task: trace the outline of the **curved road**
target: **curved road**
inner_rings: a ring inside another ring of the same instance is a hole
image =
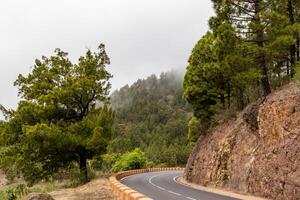
[[[139,192],[155,200],[237,200],[237,199],[220,195],[199,190],[181,184],[176,181],[176,177],[182,176],[182,172],[153,172],[149,173],[146,173],[134,175],[129,176],[121,179],[121,184],[122,183]]]

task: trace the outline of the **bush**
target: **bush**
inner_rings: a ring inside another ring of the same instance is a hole
[[[21,184],[15,187],[11,187],[5,190],[0,192],[0,199],[7,200],[15,200],[19,199],[24,196],[28,194],[29,193],[30,193],[29,189],[23,184]]]
[[[193,143],[194,142],[196,142],[200,136],[206,134],[207,131],[209,127],[209,122],[206,122],[202,120],[195,117],[192,117],[188,124],[188,140]]]
[[[121,159],[122,154],[118,153],[112,153],[108,154],[105,154],[101,156],[102,161],[101,164],[101,168],[104,172],[108,172],[111,171],[111,170],[117,161]]]
[[[298,63],[296,69],[295,68],[296,72],[295,77],[294,79],[298,82],[300,82],[300,63]]]
[[[147,164],[147,159],[144,153],[138,148],[136,148],[136,149],[130,152],[128,152],[122,155],[120,159],[114,164],[111,170],[113,172],[125,171],[129,170],[138,169],[144,168]]]

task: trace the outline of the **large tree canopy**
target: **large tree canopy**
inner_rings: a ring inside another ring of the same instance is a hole
[[[77,162],[80,168],[83,181],[87,181],[87,160],[98,154],[104,153],[109,140],[111,136],[111,128],[113,123],[114,113],[107,105],[109,91],[111,86],[108,80],[113,76],[105,69],[110,61],[105,51],[105,47],[102,43],[98,48],[98,52],[87,51],[85,56],[80,57],[77,64],[73,64],[68,58],[68,54],[58,49],[55,50],[55,54],[50,57],[44,57],[40,60],[36,60],[31,73],[26,76],[20,75],[14,84],[19,88],[19,94],[22,98],[16,111],[8,111],[1,107],[7,118],[7,122],[1,123],[1,143],[2,147],[0,152],[2,157],[0,164],[10,178],[21,174],[27,181],[32,182],[49,177],[60,169],[65,167],[72,163]]]

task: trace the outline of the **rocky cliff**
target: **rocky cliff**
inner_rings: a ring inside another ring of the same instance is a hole
[[[246,193],[250,193],[255,195],[272,199],[284,200],[291,199],[295,200],[300,198],[300,87],[294,84],[290,84],[275,92],[269,96],[263,102],[250,105],[235,119],[222,124],[218,126],[213,130],[205,135],[200,137],[188,161],[184,177],[187,181],[207,186],[220,187],[235,191]]]

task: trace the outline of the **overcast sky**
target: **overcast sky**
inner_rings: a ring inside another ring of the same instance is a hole
[[[15,108],[18,102],[17,91],[13,86],[13,82],[20,73],[27,74],[30,70],[35,58],[39,58],[43,55],[49,56],[58,47],[70,53],[70,57],[73,62],[89,48],[95,50],[99,43],[105,43],[110,58],[112,63],[108,69],[114,76],[112,80],[113,90],[126,84],[130,84],[139,78],[144,78],[153,73],[157,74],[175,68],[185,68],[188,57],[194,45],[208,29],[207,21],[213,14],[211,0],[25,0],[9,0],[1,2],[0,11],[0,99],[0,104],[10,108]]]

